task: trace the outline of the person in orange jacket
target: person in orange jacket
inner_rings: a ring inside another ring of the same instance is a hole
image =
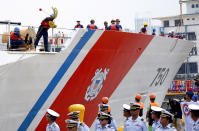
[[[87,27],[89,29],[98,29],[98,28],[95,24],[95,20],[92,19],[90,22],[89,26],[88,24]]]
[[[142,102],[140,102],[142,98],[143,97],[139,94],[138,93],[135,97],[135,101],[137,105],[138,103],[140,106],[140,111],[139,116],[141,117],[143,115],[143,111],[144,105]]]
[[[150,94],[149,98],[150,96],[150,105],[147,111],[146,118],[148,118],[149,124],[149,126],[152,126],[153,122],[152,116],[152,112],[151,108],[152,106],[159,107],[159,104],[155,102],[156,95],[154,94]]]

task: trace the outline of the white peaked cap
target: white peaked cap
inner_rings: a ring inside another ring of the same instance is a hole
[[[187,107],[191,110],[199,110],[199,105],[193,104],[191,104]]]
[[[51,115],[57,117],[61,116],[56,112],[50,109],[47,109],[47,112]]]
[[[126,104],[123,104],[123,108],[127,110],[130,110],[130,105]]]
[[[152,105],[151,110],[152,110],[156,112],[162,112],[160,111],[165,110],[159,107],[153,106]]]

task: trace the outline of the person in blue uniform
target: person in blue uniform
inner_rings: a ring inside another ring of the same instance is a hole
[[[110,106],[107,104],[99,104],[99,112],[98,116],[101,114],[99,113],[103,113],[102,112],[110,115],[111,117],[110,110]],[[112,126],[114,130],[117,131],[117,126],[115,121],[112,117],[110,124],[109,125],[111,128]],[[100,126],[100,122],[99,117],[98,117],[95,122],[95,130],[99,124]]]
[[[95,130],[96,131],[114,131],[113,127],[110,126],[111,120],[111,116],[109,114],[102,112],[99,114],[98,120],[99,118],[100,124],[98,124]]]
[[[18,48],[22,46],[23,46],[23,41],[21,37],[20,30],[18,27],[15,27],[14,30],[14,32],[12,32],[10,38],[10,42],[11,46],[10,47],[11,49]]]
[[[152,126],[152,131],[156,131],[154,130],[161,125],[160,122],[160,118],[161,112],[163,109],[159,107],[153,106],[151,107],[152,113],[152,119],[154,120]]]
[[[77,25],[75,25],[75,28],[84,28],[82,24],[81,26],[79,19],[77,22]]]
[[[95,24],[95,20],[91,19],[89,26],[88,24],[87,27],[89,29],[98,29],[98,28]]]
[[[191,104],[187,107],[189,108],[191,113],[191,117],[193,121],[193,125],[191,125],[191,127],[190,131],[199,131],[199,105],[193,104]]]
[[[42,36],[43,36],[44,42],[44,50],[47,51],[48,51],[48,30],[50,27],[50,26],[49,22],[54,20],[54,15],[52,14],[51,16],[46,18],[42,21],[40,26],[39,27],[36,37],[35,43],[34,44],[36,49],[36,46],[38,46],[39,41]]]
[[[48,124],[46,128],[46,131],[60,131],[60,129],[56,122],[55,122],[57,117],[61,116],[56,112],[50,109],[47,109],[46,119]]]
[[[68,113],[68,115],[70,118],[70,119],[78,122],[78,128],[82,129],[80,130],[83,131],[89,131],[89,127],[83,122],[80,122],[79,117],[79,112],[81,111],[76,111]]]
[[[79,122],[72,120],[71,120],[68,119],[64,121],[66,122],[67,126],[66,126],[68,131],[76,131],[80,130],[78,127]]]
[[[123,131],[148,131],[149,129],[148,130],[147,124],[145,120],[143,118],[139,117],[140,107],[140,105],[135,103],[131,103],[130,106],[130,110],[132,118],[124,123],[124,127]]]
[[[172,123],[172,121],[173,115],[167,111],[166,110],[162,110],[161,113],[160,123],[161,125],[156,127],[155,131],[177,131],[175,127],[173,127],[168,123]]]

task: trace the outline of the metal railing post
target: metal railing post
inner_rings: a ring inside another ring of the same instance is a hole
[[[8,21],[8,51],[10,48],[10,21]]]

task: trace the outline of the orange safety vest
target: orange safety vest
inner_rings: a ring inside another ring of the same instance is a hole
[[[144,104],[141,102],[137,102],[135,103],[140,105],[140,109],[143,109],[144,108]]]
[[[90,29],[96,29],[95,25],[91,24],[89,25],[90,27]]]
[[[159,107],[159,104],[155,102],[154,103],[150,103],[150,107],[154,106]]]
[[[12,40],[18,40],[19,38],[16,34],[15,36],[15,32],[12,32],[10,38]]]
[[[117,30],[116,25],[111,25],[110,28],[110,30],[113,30],[118,31],[118,28]]]

